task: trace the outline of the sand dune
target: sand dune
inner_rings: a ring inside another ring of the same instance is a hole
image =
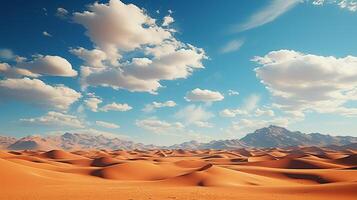
[[[357,155],[353,149],[331,149],[311,147],[287,148],[221,150],[144,150],[125,151],[121,150],[111,151],[103,150],[79,151],[69,152],[61,150],[39,151],[0,151],[0,189],[0,199],[127,199],[252,199],[335,199],[354,199],[357,195]]]

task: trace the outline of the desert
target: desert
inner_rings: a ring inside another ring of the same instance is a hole
[[[1,186],[0,199],[109,199],[235,199],[346,199],[355,199],[357,195],[357,149],[346,148],[337,150],[319,147],[295,147],[293,148],[280,148],[221,150],[194,150],[172,149],[140,150],[90,150],[70,151],[58,150],[42,151],[38,150],[0,151],[0,168]]]
[[[357,0],[200,0],[193,1],[171,0],[0,0],[0,200],[357,200]]]

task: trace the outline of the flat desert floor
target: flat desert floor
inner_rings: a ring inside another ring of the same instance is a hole
[[[113,151],[76,151],[68,152],[60,150],[45,151],[0,151],[0,200],[29,200],[81,199],[106,200],[112,199],[125,200],[159,200],[163,199],[172,200],[186,199],[191,200],[209,199],[216,200],[225,199],[229,200],[236,199],[245,200],[268,199],[284,200],[295,199],[324,199],[357,199],[357,151],[349,149],[335,150],[313,147],[304,148],[284,149],[273,149],[201,150],[191,151],[187,150]]]

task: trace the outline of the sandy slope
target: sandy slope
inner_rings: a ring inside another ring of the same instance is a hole
[[[271,149],[208,150],[193,151],[185,150],[118,151],[83,151],[67,152],[60,150],[44,151],[20,151],[12,152],[0,151],[0,199],[123,199],[127,200],[146,199],[216,199],[313,199],[357,199],[357,156],[356,151],[350,149],[336,150],[316,148]]]

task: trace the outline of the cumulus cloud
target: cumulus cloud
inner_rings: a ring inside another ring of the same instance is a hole
[[[133,76],[123,74],[122,70],[115,68],[106,69],[102,69],[98,70],[90,67],[81,67],[81,83],[83,90],[89,86],[97,86],[110,87],[117,90],[120,89],[126,89],[133,92],[148,92],[156,95],[156,90],[161,87],[160,83],[156,80],[145,80],[139,79]]]
[[[101,104],[103,102],[101,98],[98,97],[93,94],[89,94],[89,98],[85,99],[84,102],[87,108],[93,112],[99,112],[118,111],[123,112],[128,111],[132,109],[132,107],[127,104],[115,103],[115,102],[101,106],[98,105]]]
[[[182,120],[187,124],[201,125],[205,122],[215,116],[214,115],[214,114],[210,112],[205,110],[204,107],[200,106],[193,105],[189,105],[179,110],[176,114],[175,112],[175,117]]]
[[[230,41],[221,48],[220,51],[222,53],[228,53],[233,52],[238,50],[243,46],[244,42],[244,40],[240,39],[237,39]]]
[[[184,126],[182,123],[178,122],[171,123],[161,120],[154,118],[147,118],[149,119],[137,120],[136,123],[137,126],[152,132],[160,134],[170,134],[174,133],[178,130],[180,130],[184,128]]]
[[[70,52],[74,54],[86,62],[83,64],[86,66],[97,67],[99,68],[104,67],[104,63],[103,63],[107,58],[106,53],[98,49],[88,50],[82,47],[80,47],[76,48],[70,49]]]
[[[196,101],[209,102],[220,101],[224,99],[224,97],[221,93],[217,91],[213,91],[204,89],[197,88],[187,93],[185,99],[188,101]]]
[[[37,79],[24,78],[22,79],[10,79],[0,80],[0,96],[2,101],[19,101],[35,105],[43,106],[58,109],[64,110],[68,109],[71,104],[78,100],[81,96],[81,94],[72,89],[67,87],[63,85],[56,85],[54,86],[48,85],[42,81]]]
[[[8,63],[0,63],[0,75],[5,77],[8,78],[20,78],[25,76],[30,77],[36,77],[40,76],[39,74],[35,74],[30,71],[29,70],[15,67],[11,67]]]
[[[294,7],[299,3],[303,2],[303,0],[273,0],[268,3],[268,5],[252,15],[247,21],[241,24],[234,26],[232,30],[235,32],[239,32],[244,31],[258,27],[271,22],[278,18],[280,16]]]
[[[119,125],[112,123],[101,121],[96,121],[96,125],[106,128],[112,129],[116,129],[120,127]]]
[[[27,59],[27,58],[16,55],[11,50],[7,49],[0,49],[0,58],[11,61],[15,62],[14,66],[10,66],[10,64],[6,63],[0,63],[0,75],[10,78],[17,78],[26,76],[29,77],[38,77],[42,75],[55,76],[59,76],[70,77],[77,76],[77,71],[73,70],[71,64],[64,58],[57,56],[46,55],[46,56],[38,54],[31,56],[34,58],[31,60]]]
[[[98,86],[111,87],[115,89],[126,89],[135,92],[145,92],[156,93],[157,89],[161,87],[160,80],[174,80],[180,78],[187,78],[192,73],[194,69],[203,68],[201,60],[205,58],[203,50],[195,48],[194,46],[186,46],[179,49],[174,49],[174,52],[167,51],[156,56],[152,59],[146,58],[133,58],[131,62],[123,63],[121,67],[108,67],[104,68],[82,67],[81,69],[82,75],[81,79],[83,87],[92,86]],[[156,48],[162,48],[162,46],[158,46],[154,48],[147,48],[145,51],[150,54],[158,53]]]
[[[157,102],[155,101],[150,104],[145,105],[145,107],[143,109],[144,112],[151,112],[158,108],[169,107],[175,107],[177,105],[174,101],[168,100],[170,101],[162,102]]]
[[[348,108],[345,104],[349,102],[357,100],[357,57],[351,56],[347,56],[342,58],[338,58],[331,56],[328,57],[298,52],[291,50],[281,50],[277,51],[273,51],[262,57],[256,57],[252,60],[256,62],[261,66],[255,69],[256,75],[272,94],[275,107],[282,109],[288,112],[303,116],[302,112],[313,111],[320,113],[338,113],[346,115],[357,115],[357,109],[353,108]]]
[[[81,48],[74,49],[70,51],[85,60],[85,66],[81,66],[81,82],[83,90],[89,86],[96,86],[111,87],[115,89],[124,89],[135,92],[149,92],[155,94],[157,90],[161,87],[160,80],[174,80],[180,78],[187,78],[196,69],[203,68],[202,60],[206,58],[204,50],[176,40],[173,35],[174,29],[168,29],[164,26],[157,25],[155,19],[151,18],[144,10],[139,8],[132,4],[125,4],[118,0],[112,0],[107,4],[103,4],[95,3],[89,6],[89,10],[81,13],[74,13],[74,21],[82,25],[87,29],[86,33],[95,45],[95,49],[89,50]],[[125,54],[132,53],[143,57],[126,58]]]
[[[128,111],[132,109],[132,107],[127,104],[113,103],[105,105],[104,106],[100,108],[100,110],[105,112],[112,111],[118,111],[123,112]]]
[[[88,35],[93,42],[108,54],[114,56],[114,59],[118,59],[120,55],[117,50],[124,51],[130,51],[140,47],[142,45],[153,45],[158,44],[164,40],[171,37],[171,33],[168,31],[156,25],[155,20],[147,15],[143,10],[132,4],[125,4],[118,0],[110,0],[108,4],[95,3],[89,6],[89,10],[81,13],[79,12],[74,13],[74,21],[84,26],[87,30],[86,34]],[[112,53],[112,49],[117,49]]]
[[[58,112],[50,111],[45,115],[40,117],[34,118],[20,119],[21,122],[23,122],[36,125],[52,126],[59,127],[67,127],[80,128],[84,128],[85,126],[82,121],[75,116]]]
[[[32,72],[32,73],[44,75],[54,76],[58,76],[71,77],[77,76],[77,71],[73,70],[71,65],[66,59],[59,56],[55,56],[47,55],[46,56],[40,55],[36,55],[33,60],[21,62],[17,64],[17,67],[23,68],[28,70]]]
[[[91,111],[96,112],[98,111],[98,105],[103,102],[102,101],[100,98],[96,97],[91,97],[85,100],[84,101],[85,104]]]

